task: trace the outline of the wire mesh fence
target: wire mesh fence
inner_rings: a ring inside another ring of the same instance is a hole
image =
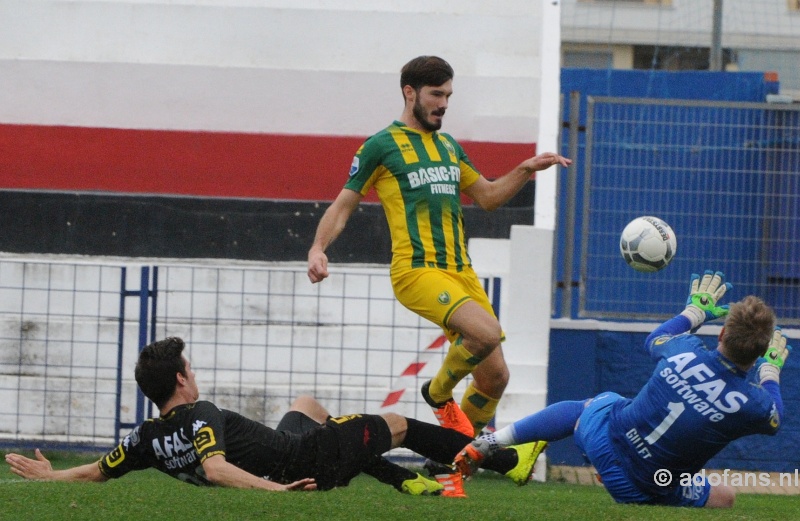
[[[9,446],[40,445],[110,447],[134,425],[159,412],[138,392],[132,375],[140,345],[169,336],[181,336],[187,343],[187,353],[197,376],[202,398],[273,426],[299,394],[312,394],[334,414],[391,411],[435,422],[431,412],[418,395],[419,385],[437,369],[445,347],[439,328],[405,309],[394,298],[386,269],[348,269],[331,275],[323,284],[310,285],[302,268],[237,266],[231,267],[195,265],[127,266],[0,260],[0,444]]]
[[[333,274],[321,284],[311,285],[303,269],[223,268],[161,266],[160,270],[159,309],[156,320],[157,337],[180,336],[186,340],[198,380],[212,401],[274,425],[293,397],[310,393],[319,399],[334,413],[361,412],[379,413],[393,383],[424,349],[441,335],[440,329],[409,311],[395,301],[386,269]],[[412,416],[425,416],[431,412],[419,406],[417,389],[410,389],[394,409]]]
[[[125,429],[154,412],[137,392],[132,374],[139,346],[164,336],[184,337],[203,397],[273,426],[297,394],[312,393],[334,413],[392,411],[433,422],[432,414],[417,395],[419,386],[439,365],[444,352],[440,329],[396,303],[386,268],[361,267],[338,271],[320,285],[309,284],[303,267],[251,265],[162,264],[158,266],[6,260],[0,258],[0,442],[50,441],[55,443],[108,445]],[[782,325],[800,323],[800,203],[800,106],[784,105],[605,98],[592,98],[588,108],[582,202],[577,208],[581,243],[575,259],[581,268],[579,316],[633,320],[669,317],[686,293],[689,274],[706,268],[723,270],[734,283],[734,300],[754,292],[775,307]],[[630,270],[619,255],[619,231],[637,215],[657,215],[671,224],[678,238],[678,254],[667,268],[652,275]]]
[[[708,268],[725,272],[735,285],[731,298],[738,299],[748,294],[758,294],[774,307],[782,324],[800,324],[800,247],[797,243],[800,227],[800,106],[785,105],[615,98],[590,98],[588,106],[584,192],[581,269],[582,279],[580,316],[637,319],[667,317],[674,313],[674,304],[686,291],[689,274]],[[640,215],[656,215],[671,225],[678,239],[678,254],[669,266],[657,274],[636,273],[619,259],[619,234],[627,222]]]
[[[117,414],[121,271],[119,267],[38,262],[1,262],[0,267],[0,441],[32,439],[57,443],[90,444],[113,441]]]

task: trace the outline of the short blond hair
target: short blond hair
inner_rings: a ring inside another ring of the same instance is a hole
[[[776,318],[774,312],[762,299],[751,295],[731,305],[720,340],[725,347],[727,356],[735,363],[745,365],[753,363],[758,357],[763,356],[767,349],[775,327]]]

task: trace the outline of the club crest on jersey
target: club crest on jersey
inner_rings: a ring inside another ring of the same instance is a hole
[[[350,169],[349,174],[350,177],[354,176],[357,172],[359,168],[360,163],[360,159],[358,156],[354,156]]]
[[[444,139],[445,140],[442,140],[445,147],[448,151],[450,154],[455,155],[455,150],[452,144],[448,140]]]
[[[445,305],[449,304],[451,299],[449,292],[445,291],[444,291],[437,296],[437,300],[440,304]]]

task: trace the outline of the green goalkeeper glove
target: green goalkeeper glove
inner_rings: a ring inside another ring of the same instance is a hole
[[[726,316],[729,311],[729,305],[718,306],[717,304],[727,291],[733,287],[731,283],[724,282],[724,275],[721,271],[714,272],[706,269],[702,278],[697,274],[692,274],[690,281],[690,293],[687,299],[686,307],[681,314],[689,319],[692,325],[690,329],[695,329],[705,322]]]
[[[769,380],[779,383],[780,372],[793,347],[787,344],[787,337],[781,332],[780,328],[776,328],[773,333],[772,339],[763,357],[758,359],[758,371],[759,381],[762,383]]]

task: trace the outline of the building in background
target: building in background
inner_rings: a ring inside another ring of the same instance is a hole
[[[624,69],[687,70],[708,70],[713,42],[715,8],[721,11],[720,25],[722,71],[777,71],[782,93],[800,99],[800,0],[562,0],[562,63],[564,67]]]

